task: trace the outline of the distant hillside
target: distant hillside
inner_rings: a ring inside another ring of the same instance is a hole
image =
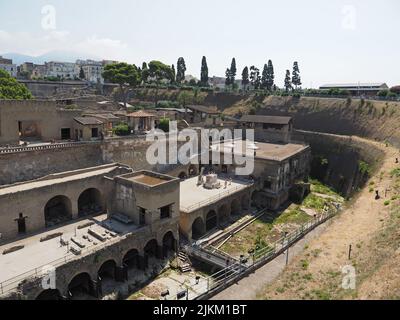
[[[33,56],[16,53],[10,53],[0,54],[0,56],[10,59],[12,59],[15,64],[19,65],[25,62],[31,62],[37,64],[44,64],[45,62],[54,61],[70,62],[74,62],[79,59],[85,59],[102,60],[98,57],[89,55],[70,51],[52,51],[39,56]]]

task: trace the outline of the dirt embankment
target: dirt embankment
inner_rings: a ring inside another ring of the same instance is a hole
[[[298,255],[279,277],[258,294],[259,299],[398,299],[400,295],[400,279],[397,275],[400,271],[400,236],[399,232],[400,222],[399,197],[400,187],[400,165],[395,163],[395,159],[400,154],[397,149],[380,144],[379,147],[384,151],[385,155],[381,168],[373,175],[369,182],[369,187],[365,188],[327,228],[320,236],[311,241],[302,253]],[[355,270],[355,287],[341,287],[346,276],[343,272],[346,265]],[[375,201],[375,193],[376,189],[380,194],[381,198]],[[349,248],[351,244],[352,249],[349,260]],[[377,145],[375,142],[365,142]]]
[[[290,97],[278,97],[274,96],[262,97],[256,97],[252,96],[239,101],[228,108],[223,109],[225,114],[236,115],[243,113],[253,113],[263,115],[291,115],[294,119],[294,125],[296,129],[329,133],[344,135],[355,135],[368,138],[373,140],[386,141],[400,148],[400,102],[373,101],[358,99],[311,98],[307,97],[296,98]]]

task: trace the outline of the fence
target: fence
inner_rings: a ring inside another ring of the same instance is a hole
[[[99,141],[90,141],[92,142],[86,141],[88,142],[73,142],[59,143],[51,144],[26,146],[14,147],[4,147],[0,148],[0,154],[7,154],[25,152],[34,151],[38,151],[56,149],[69,148],[74,147],[91,144],[99,143]]]
[[[331,210],[303,225],[298,229],[291,233],[287,234],[268,246],[257,250],[253,253],[246,256],[242,256],[241,261],[226,268],[212,275],[206,279],[207,286],[203,286],[203,292],[192,298],[196,300],[206,299],[216,294],[240,279],[246,275],[279,256],[280,255],[311,231],[336,215],[338,211]]]

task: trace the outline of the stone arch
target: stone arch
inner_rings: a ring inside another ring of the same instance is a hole
[[[139,266],[139,250],[135,248],[128,251],[124,256],[122,261],[124,265],[126,265],[129,269],[138,268]]]
[[[210,210],[212,211],[209,211],[206,217],[206,232],[208,232],[216,228],[217,228],[218,224],[218,219],[217,214],[214,210]]]
[[[103,213],[105,210],[105,202],[101,192],[95,188],[89,188],[81,193],[78,199],[78,213],[80,218],[85,216]]]
[[[44,208],[45,224],[46,228],[48,228],[61,224],[70,220],[72,220],[72,211],[71,200],[67,197],[63,195],[59,195],[50,199],[46,204]]]
[[[53,300],[62,300],[62,297],[60,291],[57,289],[48,289],[43,291],[36,297],[35,301],[36,300],[44,300],[48,301]]]
[[[74,297],[79,295],[80,294],[92,294],[93,290],[92,280],[88,272],[83,272],[74,276],[70,281],[68,285],[68,293],[70,297],[71,298],[75,298]]]
[[[178,176],[181,180],[185,180],[187,178],[187,174],[185,172],[181,172]]]
[[[250,198],[248,194],[244,194],[241,199],[241,206],[243,210],[248,210],[250,207]]]
[[[223,204],[225,205],[220,206],[218,210],[218,220],[220,224],[224,224],[225,223],[229,220],[230,216],[230,210],[227,204]]]
[[[240,203],[239,199],[233,199],[232,203],[231,204],[231,215],[240,215],[241,211],[241,201]]]
[[[190,165],[188,170],[188,174],[190,177],[197,176],[199,173],[198,166],[193,164],[191,165]]]
[[[151,239],[153,240],[148,241],[145,247],[144,248],[144,252],[146,256],[151,257],[157,257],[158,243],[156,239]]]
[[[164,236],[162,241],[163,253],[164,256],[168,256],[169,252],[175,252],[177,248],[176,247],[176,240],[172,231],[168,231]]]
[[[192,225],[192,239],[197,240],[204,236],[206,232],[206,227],[202,218],[201,217],[197,217],[199,218],[195,219]]]
[[[97,275],[100,279],[110,278],[115,279],[117,263],[112,259],[105,261],[100,267],[98,270]]]

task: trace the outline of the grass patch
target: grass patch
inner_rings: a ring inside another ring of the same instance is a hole
[[[300,224],[304,224],[311,220],[312,218],[303,211],[301,210],[299,206],[295,207],[297,208],[291,209],[286,211],[281,215],[274,221],[274,224],[284,224],[291,223]]]
[[[320,211],[323,210],[323,209],[327,202],[327,200],[316,195],[311,193],[306,198],[303,203],[303,206],[307,208],[315,209]]]
[[[319,181],[314,179],[310,179],[311,187],[311,191],[317,193],[329,195],[337,195],[337,192],[336,192],[331,188],[323,184]]]

